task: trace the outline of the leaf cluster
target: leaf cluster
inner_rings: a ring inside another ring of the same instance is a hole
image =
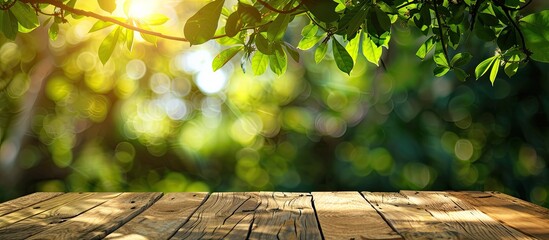
[[[172,37],[152,31],[153,27],[164,23],[170,19],[162,14],[153,14],[142,19],[128,17],[129,0],[123,6],[126,17],[105,16],[74,9],[76,0],[58,2],[50,0],[13,0],[12,4],[0,11],[1,31],[7,38],[14,39],[18,32],[26,33],[41,25],[36,14],[52,16],[42,25],[47,25],[52,18],[49,30],[50,38],[55,39],[59,30],[58,24],[67,22],[66,17],[69,13],[75,18],[84,16],[98,18],[90,32],[116,25],[100,44],[98,55],[102,62],[106,63],[119,43],[123,43],[131,52],[135,31],[139,32],[142,38],[155,45],[159,38],[187,41],[192,45],[198,45],[213,40],[228,47],[215,56],[211,67],[217,71],[236,56],[241,55],[241,63],[250,62],[253,74],[262,75],[268,68],[277,75],[283,74],[287,68],[289,58],[300,62],[300,52],[313,49],[315,62],[321,62],[330,51],[337,66],[342,72],[350,74],[361,54],[368,61],[378,66],[385,51],[389,49],[392,28],[397,24],[416,29],[425,36],[423,43],[419,45],[416,55],[422,60],[432,57],[435,64],[434,76],[443,76],[452,70],[458,79],[464,80],[469,76],[468,69],[473,56],[463,46],[471,35],[483,41],[494,44],[496,50],[494,55],[480,62],[475,68],[474,75],[478,79],[490,69],[490,81],[494,82],[501,66],[509,77],[513,75],[530,59],[549,63],[549,9],[522,17],[519,12],[532,1],[525,0],[304,0],[241,0],[232,6],[227,6],[225,0],[214,0],[207,3],[187,20],[183,30],[184,38]],[[308,23],[291,27],[301,29],[301,39],[296,43],[289,42],[285,37],[290,25],[299,16],[305,16]],[[98,0],[99,6],[105,11],[111,13],[118,7],[114,0]],[[49,5],[54,5],[56,10],[50,14],[43,11]]]

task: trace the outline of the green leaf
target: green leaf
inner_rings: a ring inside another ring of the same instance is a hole
[[[18,23],[16,18],[11,11],[4,11],[0,10],[1,18],[1,27],[0,29],[6,38],[13,40],[16,38],[18,30]]]
[[[314,16],[321,21],[326,23],[333,22],[339,20],[339,15],[335,10],[338,4],[332,0],[303,0],[301,1],[305,6],[312,14]]]
[[[238,3],[238,7],[237,11],[244,26],[245,25],[254,25],[259,22],[261,21],[261,13],[254,7],[250,5],[243,3],[239,1]]]
[[[58,23],[54,22],[53,22],[48,31],[48,35],[51,40],[56,40],[58,35],[59,29]]]
[[[423,60],[426,56],[435,46],[436,41],[435,40],[434,36],[432,36],[424,42],[420,47],[416,53],[416,56]]]
[[[144,22],[149,25],[161,25],[168,21],[169,19],[168,17],[162,14],[154,13],[143,18],[143,22]]]
[[[359,9],[354,11],[348,11],[350,12],[345,15],[350,14],[352,14],[351,18],[348,24],[346,32],[347,38],[348,39],[354,38],[358,31],[359,31],[360,27],[364,22],[366,18],[368,8],[363,5],[357,8]]]
[[[449,67],[445,66],[439,66],[435,67],[435,68],[433,72],[435,76],[440,77],[445,75],[450,69]]]
[[[527,48],[532,52],[531,58],[537,61],[549,63],[549,10],[544,10],[527,16],[521,19],[519,23],[522,31],[525,38]]]
[[[496,57],[494,61],[493,62],[491,71],[490,76],[490,80],[492,84],[493,85],[496,79],[498,73],[501,60],[499,57]]]
[[[483,60],[475,69],[475,76],[477,80],[486,73],[489,68],[495,60],[496,58],[496,56]]]
[[[280,44],[274,46],[273,45],[275,54],[269,56],[270,67],[273,72],[278,75],[281,75],[286,72],[287,66],[287,57]]]
[[[312,23],[302,28],[301,35],[304,37],[312,37],[316,36],[317,33],[319,28],[316,24]]]
[[[326,54],[327,50],[327,42],[323,42],[315,49],[314,58],[316,63],[317,63],[321,62],[324,58]]]
[[[286,42],[284,42],[284,45],[286,50],[295,62],[299,62],[300,58],[299,52],[298,51],[295,47],[290,44]]]
[[[115,48],[118,41],[121,30],[121,27],[118,27],[110,33],[102,42],[99,48],[98,53],[100,59],[103,64],[106,64],[113,52]]]
[[[268,40],[261,34],[256,34],[255,39],[255,45],[256,43],[257,50],[265,54],[270,55],[274,54],[274,52]]]
[[[353,63],[356,64],[357,59],[358,59],[360,47],[361,35],[358,36],[349,41],[345,48],[352,58],[353,59]]]
[[[517,44],[517,40],[515,32],[513,27],[511,26],[506,26],[500,33],[497,39],[497,43],[499,48],[503,51],[507,50]]]
[[[116,1],[114,0],[98,0],[98,3],[101,9],[110,13],[112,13],[116,8]]]
[[[266,69],[269,62],[269,56],[262,53],[258,51],[256,51],[253,56],[251,62],[252,69],[255,75],[260,75],[264,73]]]
[[[508,77],[511,77],[517,73],[519,65],[519,63],[511,62],[509,62],[505,64],[504,71]]]
[[[134,31],[130,29],[126,29],[126,47],[127,47],[130,52],[132,49],[134,38]]]
[[[39,26],[38,16],[36,15],[36,11],[35,11],[28,5],[19,1],[17,1],[10,9],[10,11],[15,17],[21,26],[22,26],[27,29],[34,29]]]
[[[106,28],[110,26],[114,25],[114,23],[101,21],[102,20],[98,20],[91,28],[89,31],[90,33],[93,32]]]
[[[450,67],[450,64],[449,66],[448,61],[445,56],[443,51],[441,50],[437,49],[433,57],[434,60],[437,65],[440,66]],[[438,46],[436,47],[438,48]]]
[[[212,67],[213,71],[216,71],[222,67],[240,51],[243,49],[243,46],[236,46],[224,50],[219,53],[213,60],[212,63]]]
[[[368,31],[371,35],[378,36],[382,36],[382,35],[390,30],[391,22],[389,16],[384,12],[376,5],[376,6],[370,8],[367,21],[367,27]]]
[[[366,37],[365,37],[362,43],[362,51],[367,60],[377,66],[379,66],[379,61],[382,55],[382,48],[381,46],[377,46],[370,38]]]
[[[307,50],[313,47],[314,46],[324,38],[324,36],[314,36],[312,37],[306,37],[302,38],[298,44],[297,48],[303,50]]]
[[[292,15],[286,14],[279,14],[275,19],[269,26],[267,33],[267,39],[270,41],[277,41],[282,39],[283,38],[289,23],[291,16]]]
[[[241,29],[242,28],[242,24],[240,20],[239,14],[236,12],[231,13],[227,19],[227,21],[225,27],[225,31],[227,36],[232,37],[236,36]]]
[[[465,65],[472,59],[472,55],[466,52],[462,53],[455,54],[451,61],[450,64],[453,67],[460,67]]]
[[[459,68],[453,68],[453,70],[457,78],[461,81],[465,81],[469,76],[470,75],[466,73],[463,69]]]
[[[335,39],[333,39],[332,42],[332,49],[334,57],[336,64],[340,70],[350,75],[350,73],[354,65],[352,57],[349,54],[343,46]]]
[[[184,27],[184,34],[187,39],[191,45],[196,45],[201,44],[211,39],[214,35],[216,31],[224,2],[224,0],[215,0],[215,1],[208,3],[187,20]]]

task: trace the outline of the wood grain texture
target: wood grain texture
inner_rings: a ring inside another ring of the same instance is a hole
[[[209,193],[167,193],[149,208],[118,229],[107,236],[106,239],[168,239],[182,226],[205,200]]]
[[[65,239],[97,239],[102,238],[128,221],[147,208],[163,195],[160,193],[123,193],[118,196],[78,216],[68,220],[33,236],[28,239],[54,239],[58,240]]]
[[[254,220],[249,237],[251,239],[321,239],[322,237],[312,204],[312,195],[309,193],[296,193],[274,192],[260,192],[259,196],[261,200],[261,204],[254,214]]]
[[[402,237],[391,228],[383,219],[379,214],[362,196],[359,192],[313,192],[313,201],[317,216],[325,239],[402,239]]]
[[[498,193],[470,192],[451,192],[450,194],[455,197],[467,202],[494,219],[504,223],[520,231],[540,239],[549,239],[549,211],[546,209],[536,205],[504,194]]]
[[[248,193],[227,192],[225,193],[213,193],[197,210],[191,217],[175,234],[171,239],[245,239],[248,233],[251,224],[253,220],[254,211],[258,208],[260,201],[256,194]]]
[[[55,207],[77,200],[85,197],[91,195],[91,193],[67,193],[49,199],[29,206],[10,213],[0,217],[0,229],[9,225],[25,219],[41,213]]]
[[[405,196],[399,193],[382,193],[362,192],[363,195],[391,226],[402,236],[406,239],[459,239],[459,238],[452,226],[445,222],[439,221],[423,208],[416,206]]]
[[[82,213],[107,201],[108,200],[120,195],[120,193],[95,193],[85,197],[53,208],[8,226],[0,229],[0,239],[25,239],[31,236],[75,217]]]
[[[477,239],[481,240],[494,238],[499,239],[533,239],[505,225],[500,223],[467,203],[460,200],[452,195],[442,192],[429,192],[407,191],[400,191],[409,199],[411,203],[420,208],[424,209],[437,219],[437,221],[446,223],[451,227],[453,232],[461,239]]]
[[[33,193],[22,197],[5,202],[0,204],[0,217],[7,214],[29,206],[49,199],[62,194],[64,194],[60,192],[36,192],[38,193]]]

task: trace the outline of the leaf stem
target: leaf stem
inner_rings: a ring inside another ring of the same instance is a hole
[[[438,26],[440,41],[441,39],[441,43],[443,50],[443,52],[447,62],[449,63],[450,62],[448,58],[448,52],[444,37],[443,32],[442,26],[442,22],[439,14],[436,0],[433,0],[433,4],[434,10],[435,13]]]

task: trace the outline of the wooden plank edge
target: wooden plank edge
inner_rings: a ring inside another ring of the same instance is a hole
[[[64,194],[64,192],[36,192],[31,194],[26,195],[0,203],[0,213],[0,217],[11,213],[27,207],[50,199],[57,196]],[[1,209],[4,207],[11,207],[11,209],[3,212]],[[19,202],[24,202],[18,206]],[[37,196],[41,194],[43,196]]]

